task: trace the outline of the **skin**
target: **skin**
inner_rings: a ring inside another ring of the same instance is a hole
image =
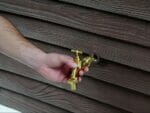
[[[55,53],[46,53],[34,45],[22,36],[22,35],[12,24],[12,23],[5,18],[1,16],[0,17],[0,52],[28,66],[33,69],[39,73],[44,77],[49,80],[55,82],[61,82],[66,83],[67,81],[70,70],[76,67],[77,66],[72,57],[69,57],[71,56]],[[78,74],[82,75],[89,70],[86,66],[85,69],[81,70]],[[81,80],[81,76],[79,80],[80,82]]]

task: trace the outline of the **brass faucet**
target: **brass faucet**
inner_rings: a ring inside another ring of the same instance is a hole
[[[96,62],[97,61],[95,57],[94,59],[94,55],[89,55],[91,56],[88,56],[82,59],[81,63],[81,67],[90,67],[90,66],[92,62]]]
[[[82,59],[80,58],[79,54],[83,54],[83,52],[78,50],[71,50],[71,52],[74,52],[76,54],[74,60],[77,64],[77,67],[72,70],[70,77],[68,80],[68,84],[70,85],[72,91],[73,89],[73,91],[77,90],[77,87],[79,75],[79,71],[85,67],[90,67],[90,66],[93,61],[97,61],[96,60],[94,57],[94,55],[88,56]]]

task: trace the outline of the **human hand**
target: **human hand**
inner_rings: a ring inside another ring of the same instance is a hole
[[[65,55],[54,53],[49,53],[51,54],[47,54],[43,56],[40,60],[39,64],[36,70],[38,72],[44,77],[49,80],[55,82],[61,82],[66,83],[68,79],[69,74],[70,76],[70,72],[73,68],[77,67],[77,65],[74,61],[72,57]],[[85,75],[83,74],[89,70],[88,67],[86,67],[78,73],[80,74],[78,75]],[[81,77],[80,76],[79,81],[81,81]]]
[[[68,76],[71,69],[76,67],[76,65],[73,60],[73,58],[65,55],[53,53],[49,54],[47,54],[39,48],[34,45],[24,38],[22,34],[6,19],[4,17],[0,16],[0,52],[22,63],[40,73],[41,75],[49,80],[57,82],[66,82],[67,80],[67,76]],[[79,72],[80,76],[84,74],[84,72],[88,71],[88,68],[83,69],[85,70]],[[80,79],[81,81],[81,78]]]

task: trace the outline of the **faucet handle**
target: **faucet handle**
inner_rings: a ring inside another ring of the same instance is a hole
[[[76,50],[72,49],[71,52],[78,54],[82,54],[83,52],[79,50]]]
[[[85,66],[89,67],[90,67],[90,66],[92,62],[96,62],[98,60],[93,56],[95,55],[90,55],[92,56],[88,56],[82,59],[81,64],[82,67],[87,67]]]

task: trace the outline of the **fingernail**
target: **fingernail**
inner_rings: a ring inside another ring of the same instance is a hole
[[[81,71],[78,73],[82,76],[85,74],[83,73],[85,72]]]

